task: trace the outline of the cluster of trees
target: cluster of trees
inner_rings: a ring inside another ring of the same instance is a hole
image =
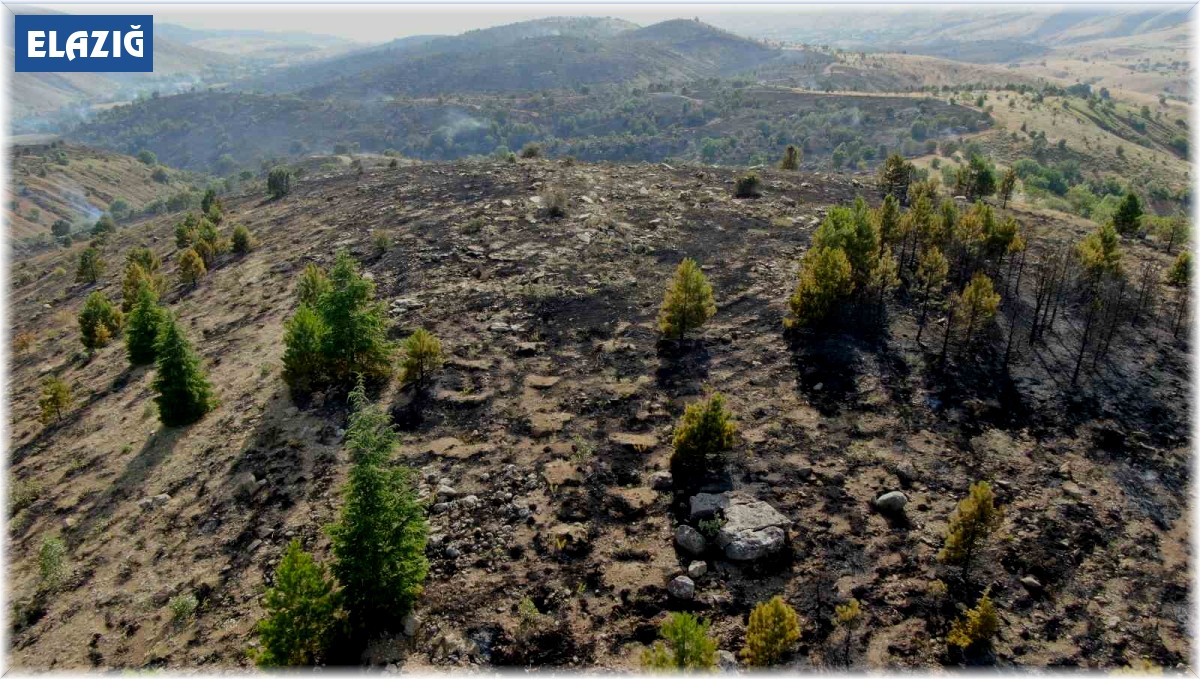
[[[323,660],[337,638],[357,637],[383,629],[396,629],[422,592],[428,569],[425,549],[428,533],[425,510],[417,498],[409,469],[393,464],[390,459],[399,439],[384,408],[369,401],[361,383],[349,394],[352,411],[346,437],[352,465],[343,493],[344,500],[339,521],[329,528],[333,554],[332,575],[294,540],[289,546],[263,599],[265,615],[257,626],[262,646],[255,659],[262,666],[310,666]]]
[[[393,361],[397,348],[387,338],[389,323],[384,305],[375,299],[374,283],[359,273],[357,262],[345,251],[340,251],[329,274],[315,264],[308,264],[301,276],[296,289],[300,307],[285,325],[284,379],[295,395],[303,395],[324,387],[353,385],[357,380],[378,381],[390,377],[394,371]],[[442,348],[439,340],[426,330],[420,328],[402,343],[401,381],[419,388],[425,387],[442,362]]]

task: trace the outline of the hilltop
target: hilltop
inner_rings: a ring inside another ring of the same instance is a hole
[[[406,670],[516,665],[634,669],[667,610],[692,609],[711,622],[721,650],[738,651],[752,605],[781,593],[807,622],[790,668],[838,667],[843,643],[831,626],[832,606],[856,597],[866,614],[851,652],[858,666],[920,668],[954,664],[943,644],[947,624],[989,584],[1002,622],[990,662],[1000,666],[1122,667],[1143,657],[1169,667],[1188,660],[1188,344],[1171,331],[1180,296],[1161,288],[1142,323],[1120,325],[1103,350],[1088,351],[1082,378],[1070,384],[1084,310],[1067,301],[1038,345],[1018,333],[1012,361],[1001,364],[1009,328],[1034,306],[1045,255],[1086,235],[1094,225],[1074,218],[995,208],[1021,223],[1032,245],[1023,277],[997,266],[1006,294],[999,321],[983,331],[977,350],[955,348],[944,371],[936,365],[943,313],[933,311],[923,350],[914,343],[918,302],[903,290],[885,304],[877,333],[842,327],[785,337],[782,326],[799,261],[823,217],[860,195],[878,204],[870,175],[762,169],[762,198],[733,199],[734,170],[693,165],[584,163],[561,160],[431,163],[392,168],[374,158],[359,172],[313,170],[281,200],[266,200],[261,190],[225,197],[227,222],[249,226],[261,244],[247,256],[224,255],[194,290],[176,285],[175,216],[157,217],[114,234],[102,251],[113,266],[95,287],[74,284],[55,269],[72,270],[83,244],[30,258],[13,272],[28,279],[11,293],[12,333],[28,341],[12,355],[12,476],[24,503],[10,523],[9,591],[20,606],[11,639],[14,667],[87,668],[245,667],[263,591],[288,540],[298,538],[324,562],[330,558],[325,527],[337,516],[347,469],[345,393],[332,391],[296,404],[279,378],[284,320],[295,310],[294,281],[307,263],[329,264],[339,248],[361,260],[392,320],[391,338],[425,327],[443,339],[448,360],[422,408],[394,385],[374,394],[404,433],[395,461],[411,467],[430,508],[429,576],[409,634],[385,634],[340,660]],[[723,392],[739,424],[728,484],[785,517],[789,544],[778,560],[742,565],[711,555],[690,601],[668,595],[667,584],[693,561],[674,546],[675,523],[692,521],[689,498],[660,488],[654,473],[666,469],[672,430],[684,407],[711,389]],[[162,429],[151,406],[150,369],[129,369],[119,342],[87,358],[80,349],[74,315],[94,289],[116,298],[124,253],[144,244],[163,257],[171,286],[164,298],[203,357],[221,405],[193,427]],[[1006,517],[967,591],[936,561],[948,517],[972,480],[990,478]],[[696,258],[714,286],[718,313],[689,344],[660,343],[654,319],[673,268],[684,256]],[[59,532],[65,538],[71,576],[41,609],[30,605],[41,539]],[[39,381],[49,374],[72,383],[79,401],[60,425],[37,423]],[[1154,239],[1122,239],[1123,266],[1168,265],[1170,256]],[[902,488],[910,500],[901,519],[871,509],[880,492]],[[167,602],[190,593],[198,600],[194,623],[174,624]],[[521,630],[521,601],[527,597],[546,621],[531,637]],[[543,196],[554,186],[567,195],[566,217],[546,217]],[[381,254],[372,243],[380,233],[391,242]]]

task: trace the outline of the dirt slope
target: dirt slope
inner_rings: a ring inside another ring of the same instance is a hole
[[[46,535],[63,534],[73,575],[42,612],[16,621],[10,653],[15,668],[244,666],[264,587],[288,540],[297,536],[322,559],[330,558],[323,528],[336,517],[346,468],[344,397],[330,393],[301,410],[292,403],[280,379],[282,323],[294,308],[293,282],[308,261],[329,264],[340,247],[362,259],[393,313],[395,338],[424,326],[442,338],[450,358],[419,418],[393,387],[378,397],[395,407],[405,438],[397,459],[419,471],[421,491],[433,502],[459,497],[431,514],[430,579],[418,609],[415,637],[387,633],[365,650],[361,661],[407,668],[519,663],[632,668],[666,610],[689,606],[711,621],[721,649],[740,650],[748,612],[755,602],[782,593],[807,622],[791,664],[800,667],[840,663],[840,639],[828,623],[833,604],[855,595],[867,616],[853,659],[871,667],[929,667],[943,663],[946,619],[927,588],[946,571],[935,562],[948,514],[974,478],[992,478],[1006,510],[1005,525],[973,579],[991,586],[1003,622],[993,661],[1000,665],[1121,666],[1143,655],[1162,665],[1187,662],[1187,350],[1158,325],[1136,330],[1098,375],[1064,396],[1054,373],[1069,356],[1070,330],[1014,365],[1010,381],[975,379],[970,362],[956,363],[964,384],[939,382],[910,342],[916,328],[911,310],[893,304],[886,337],[818,336],[790,349],[780,330],[798,259],[827,207],[851,201],[868,178],[766,171],[763,199],[732,200],[733,172],[712,168],[524,162],[433,164],[306,180],[281,202],[253,196],[229,199],[230,222],[250,226],[262,245],[243,259],[227,256],[194,291],[171,290],[166,297],[207,364],[221,406],[192,427],[164,431],[149,408],[150,370],[128,368],[119,343],[86,360],[79,352],[75,316],[88,290],[50,272],[71,265],[81,246],[31,259],[36,281],[12,292],[13,333],[31,333],[35,343],[12,363],[12,479],[41,485],[41,493],[9,523],[9,596],[27,598],[37,582],[37,548]],[[724,392],[740,424],[730,477],[735,488],[770,503],[791,520],[789,555],[776,564],[742,568],[714,559],[689,605],[669,599],[664,585],[689,563],[672,545],[675,512],[686,499],[650,489],[649,476],[666,465],[673,422],[708,387]],[[658,351],[654,321],[664,284],[683,256],[697,257],[715,286],[719,312],[686,351]],[[122,230],[107,249],[111,267],[99,289],[117,297],[120,257],[132,246],[148,243],[176,269],[170,218]],[[53,372],[73,384],[80,404],[61,425],[43,429],[35,413],[39,378]],[[518,601],[529,596],[551,623],[529,650],[516,643]],[[903,487],[910,498],[907,521],[889,521],[868,506],[879,492]],[[536,199],[546,185],[562,186],[572,200],[563,220],[541,218]],[[1083,226],[1016,212],[1048,238],[1077,237]],[[195,622],[173,625],[167,601],[190,591],[201,601]],[[381,258],[369,253],[372,231],[387,232],[395,245]],[[1130,260],[1162,256],[1131,245]],[[1019,581],[1035,576],[1045,591],[1031,592]]]

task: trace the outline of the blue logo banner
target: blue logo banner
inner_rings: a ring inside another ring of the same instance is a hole
[[[15,71],[20,72],[153,72],[153,15],[15,15]]]

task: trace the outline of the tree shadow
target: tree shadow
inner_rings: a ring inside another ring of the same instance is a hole
[[[663,340],[658,341],[657,349],[659,365],[655,372],[657,386],[675,395],[692,395],[701,393],[701,386],[708,376],[710,363],[712,357],[703,339]]]

